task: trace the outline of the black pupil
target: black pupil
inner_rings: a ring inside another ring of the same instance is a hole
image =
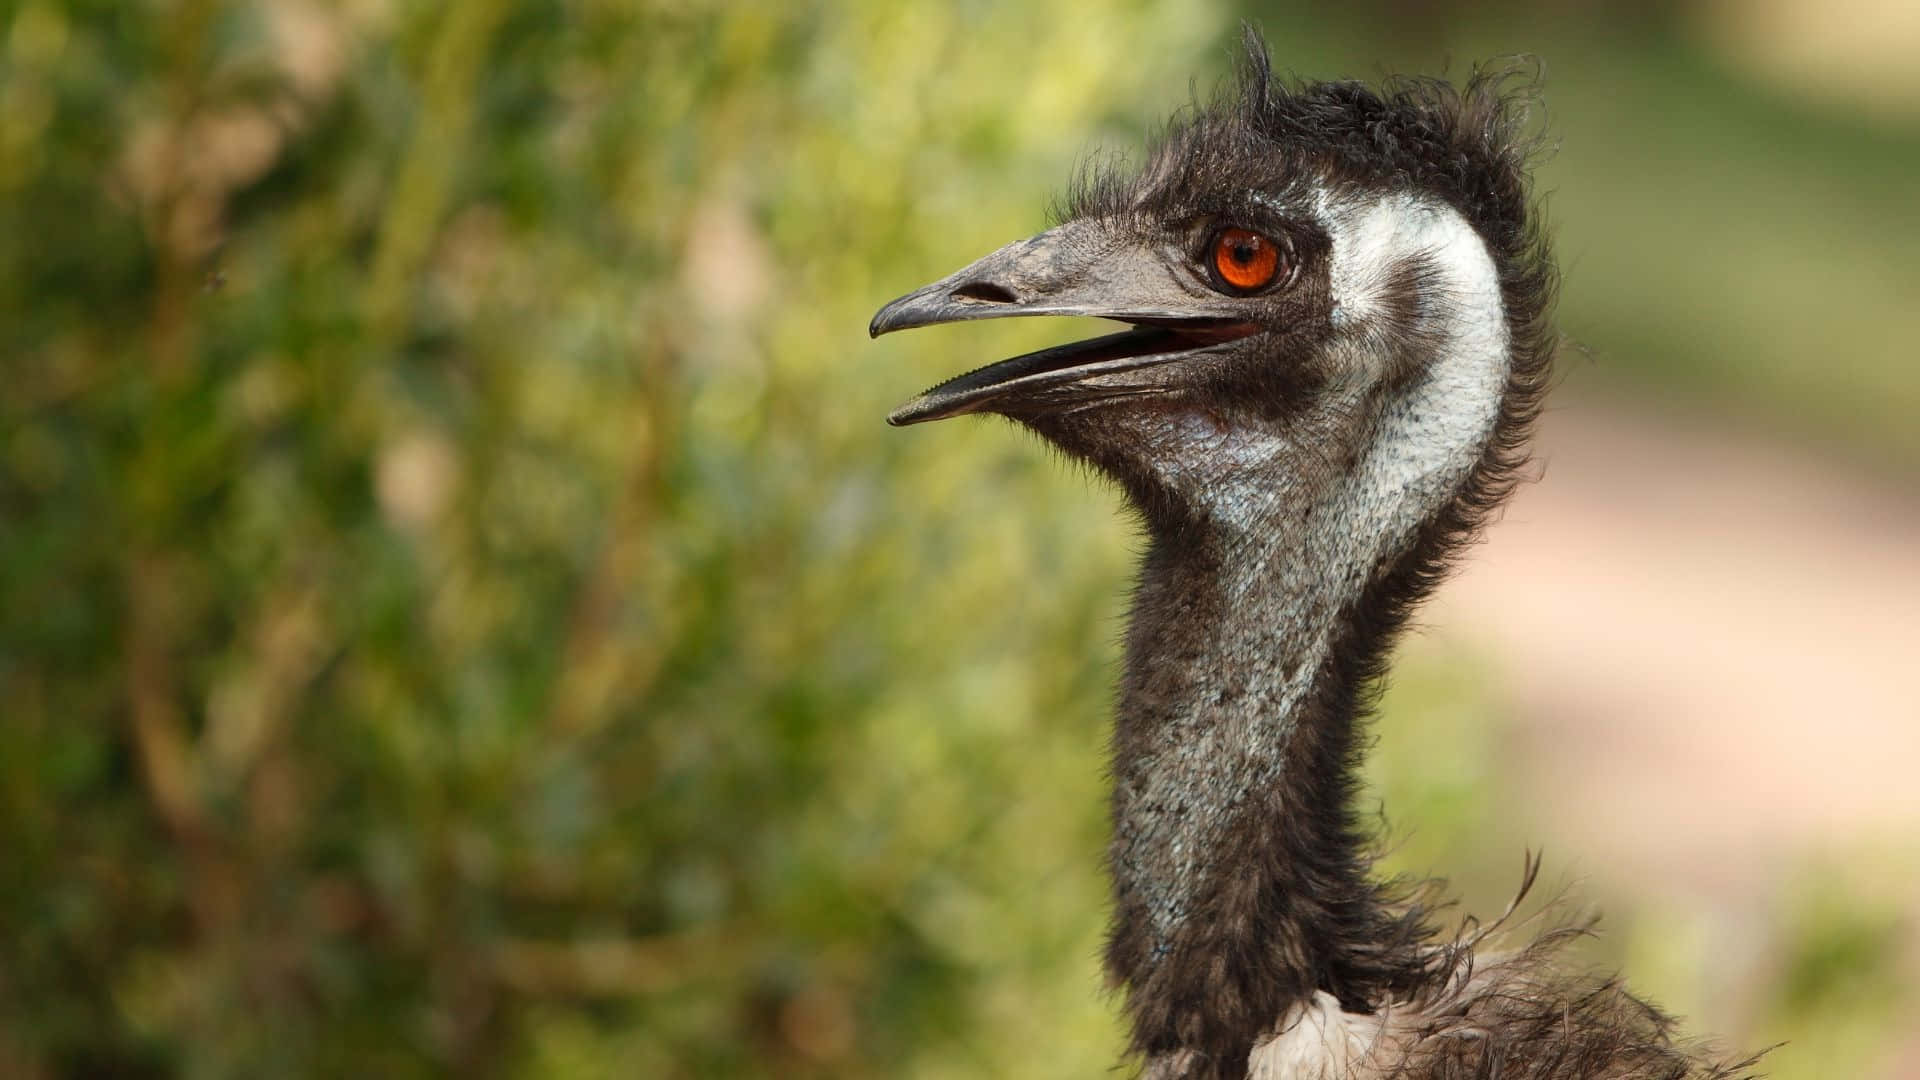
[[[1250,264],[1255,258],[1258,246],[1256,242],[1249,240],[1238,240],[1233,243],[1230,253],[1233,260],[1237,263],[1243,265]]]

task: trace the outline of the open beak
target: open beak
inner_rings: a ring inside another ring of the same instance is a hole
[[[937,385],[897,408],[887,421],[902,426],[977,411],[1044,411],[1094,399],[1151,392],[1155,382],[1124,374],[1159,366],[1255,332],[1259,327],[1225,305],[1223,296],[1196,293],[1176,278],[1163,256],[1145,245],[1119,238],[1100,222],[1072,222],[1003,248],[951,275],[889,303],[876,314],[869,328],[872,336],[903,329],[975,319],[1048,315],[1101,317],[1132,324],[1129,330],[1010,358]]]

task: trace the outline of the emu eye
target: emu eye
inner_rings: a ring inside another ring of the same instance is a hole
[[[1282,276],[1286,269],[1283,249],[1279,243],[1261,234],[1245,229],[1229,227],[1216,232],[1209,244],[1209,259],[1216,281],[1226,291],[1248,293],[1266,287]]]

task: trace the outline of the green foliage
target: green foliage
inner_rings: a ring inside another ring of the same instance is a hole
[[[1064,29],[1003,4],[961,10],[474,2],[454,6],[34,3],[7,12],[1,285],[6,303],[0,691],[0,836],[14,884],[0,899],[0,1071],[218,1076],[477,1073],[890,1075],[908,1061],[934,1072],[1050,1074],[1112,1059],[1113,1027],[1090,966],[1100,904],[1098,721],[1107,672],[1047,644],[1109,634],[1125,539],[1074,533],[1095,506],[1034,532],[1023,509],[1081,485],[1000,432],[882,441],[880,417],[920,379],[860,332],[876,299],[980,242],[1033,224],[1047,180],[1008,181],[1013,169],[1063,174],[1103,103],[1181,83],[1212,18],[1119,4]],[[990,40],[1057,58],[1020,76],[979,70],[964,98],[934,80],[991,62]],[[1153,42],[1167,57],[1118,79],[1116,58]],[[1027,1047],[983,1045],[986,1029],[1025,1033]],[[1015,606],[1040,576],[1060,588]]]
[[[1778,1050],[1783,1072],[1860,1074],[1897,1069],[1895,1033],[1910,1033],[1914,1011],[1920,1004],[1910,973],[1913,918],[1891,898],[1912,894],[1912,862],[1867,849],[1844,861],[1822,859],[1805,869],[1799,894],[1785,897],[1786,923],[1795,929],[1774,960],[1773,985],[1767,1004],[1769,1026],[1785,1044]]]

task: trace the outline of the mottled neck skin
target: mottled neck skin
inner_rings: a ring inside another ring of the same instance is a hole
[[[1152,539],[1134,605],[1115,731],[1112,863],[1116,909],[1108,956],[1109,974],[1128,989],[1136,1042],[1155,1075],[1215,1075],[1214,1070],[1152,1064],[1191,1057],[1193,1047],[1249,1046],[1320,989],[1354,1011],[1370,1011],[1421,981],[1428,962],[1418,918],[1391,907],[1368,878],[1364,838],[1350,811],[1358,756],[1355,722],[1406,606],[1425,586],[1408,579],[1436,522],[1467,487],[1494,431],[1508,369],[1507,334],[1492,266],[1478,238],[1451,212],[1389,199],[1369,206],[1333,210],[1335,292],[1348,302],[1333,318],[1336,337],[1300,408],[1256,420],[1169,409],[1133,420],[1130,437],[1151,475],[1116,467],[1145,510]],[[1339,280],[1342,264],[1362,259],[1440,281],[1447,304],[1397,314],[1365,309],[1366,290]],[[1389,316],[1404,321],[1383,337],[1379,329]]]
[[[1336,481],[1276,471],[1271,496],[1243,521],[1196,517],[1155,532],[1135,599],[1114,738],[1113,848],[1118,923],[1110,960],[1132,985],[1143,985],[1166,967],[1190,972],[1200,966],[1175,954],[1184,947],[1216,951],[1224,941],[1212,926],[1254,911],[1264,915],[1244,927],[1282,945],[1279,963],[1307,993],[1336,957],[1318,955],[1332,940],[1324,911],[1303,912],[1300,921],[1281,918],[1297,896],[1366,896],[1347,853],[1356,843],[1344,824],[1356,689],[1334,660],[1336,639],[1374,569],[1318,544],[1339,495]],[[1300,869],[1325,880],[1279,882],[1266,899],[1244,894],[1264,873],[1293,879]],[[1269,849],[1249,860],[1253,840]]]
[[[1413,977],[1376,947],[1395,936],[1391,917],[1366,878],[1362,831],[1351,821],[1358,695],[1378,660],[1353,639],[1348,623],[1376,569],[1317,547],[1312,522],[1340,500],[1327,485],[1302,481],[1274,501],[1268,536],[1234,523],[1200,521],[1153,539],[1137,592],[1114,736],[1111,858],[1116,910],[1108,957],[1110,973],[1163,1015],[1136,1015],[1136,1027],[1159,1034],[1148,1053],[1217,1042],[1206,1030],[1233,1016],[1220,1005],[1246,998],[1244,1025],[1270,1025],[1317,989],[1328,989],[1357,1011]]]

